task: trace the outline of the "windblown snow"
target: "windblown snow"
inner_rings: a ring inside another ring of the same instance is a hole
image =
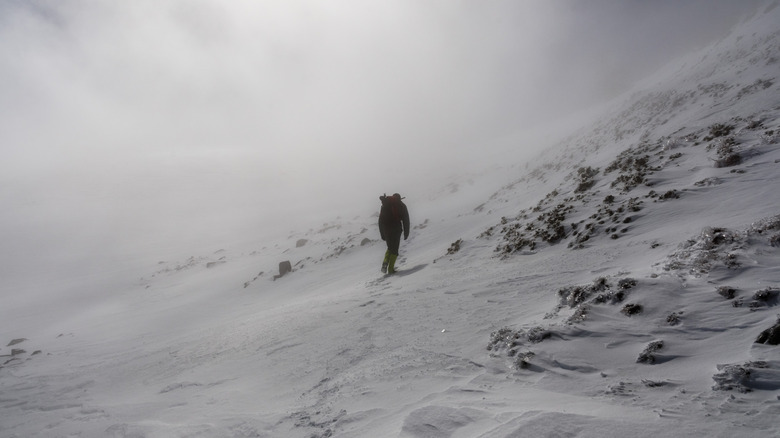
[[[605,111],[597,120],[529,162],[512,165],[511,157],[492,168],[405,196],[414,223],[409,240],[402,242],[399,274],[385,278],[378,270],[385,249],[372,214],[336,219],[274,239],[198,249],[164,261],[154,252],[134,255],[133,262],[119,267],[111,260],[90,275],[66,276],[46,288],[60,290],[57,300],[35,300],[42,291],[4,283],[0,342],[0,437],[429,437],[780,436],[780,306],[780,7],[775,3],[716,43],[665,68]],[[289,260],[293,271],[279,277],[278,265]],[[379,208],[377,199],[361,201]]]

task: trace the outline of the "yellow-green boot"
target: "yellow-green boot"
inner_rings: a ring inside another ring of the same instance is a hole
[[[396,272],[395,267],[394,265],[398,256],[397,254],[389,254],[388,261],[387,272],[388,274],[392,274]]]
[[[386,251],[385,255],[381,268],[381,272],[386,273],[388,272],[388,268],[389,262],[390,252],[388,251],[390,250]]]

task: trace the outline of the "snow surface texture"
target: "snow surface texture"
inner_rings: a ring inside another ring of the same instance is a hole
[[[780,30],[780,7],[776,3],[718,43],[655,76],[592,126],[525,166],[504,168],[515,175],[508,184],[489,174],[458,182],[424,203],[405,193],[415,226],[408,241],[403,242],[398,275],[385,277],[378,272],[384,249],[372,217],[339,219],[260,247],[211,250],[176,261],[145,260],[138,274],[109,268],[91,278],[64,279],[60,287],[79,298],[32,307],[20,299],[4,305],[0,367],[0,437],[108,436],[113,437],[435,437],[778,436],[780,407],[780,346],[754,342],[777,323],[780,306]],[[278,279],[278,264],[289,259],[293,270]]]

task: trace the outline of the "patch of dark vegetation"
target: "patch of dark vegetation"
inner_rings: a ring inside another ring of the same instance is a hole
[[[711,388],[715,390],[727,391],[734,390],[744,393],[750,392],[762,386],[757,380],[762,371],[769,369],[769,363],[762,361],[752,361],[741,364],[718,364],[717,369],[719,372],[712,376],[716,384]]]
[[[626,199],[615,206],[616,200],[613,195],[607,196],[599,207],[596,213],[590,216],[590,222],[583,221],[584,226],[580,227],[579,224],[572,224],[572,233],[573,239],[569,242],[568,247],[574,249],[582,249],[588,241],[601,230],[614,239],[619,237],[617,226],[604,226],[608,221],[612,223],[631,223],[635,218],[629,214],[641,211],[643,202],[637,198],[632,198]],[[620,232],[627,232],[626,227]]]
[[[716,138],[727,136],[733,131],[734,127],[733,125],[724,124],[720,123],[713,124],[709,128],[709,135],[702,139],[706,142],[710,141]]]
[[[589,167],[580,167],[577,169],[576,178],[577,185],[575,189],[574,188],[575,193],[579,193],[584,192],[592,188],[595,183],[595,176],[597,176],[599,172],[599,169],[588,166]]]
[[[500,232],[503,238],[496,251],[506,255],[525,249],[534,250],[539,242],[554,244],[566,237],[566,228],[564,224],[567,215],[575,209],[572,205],[561,203],[542,213],[534,220],[525,223],[520,221],[528,215],[522,214],[510,223],[510,219],[502,218],[503,227]]]
[[[557,295],[558,295],[559,303],[553,312],[547,314],[545,318],[553,318],[562,308],[574,308],[574,313],[565,321],[569,324],[581,323],[585,321],[591,309],[591,305],[616,304],[623,302],[628,296],[629,290],[637,286],[637,281],[630,278],[625,278],[620,280],[615,284],[605,277],[599,277],[590,284],[565,287],[558,290]]]
[[[621,313],[622,313],[627,316],[633,316],[638,314],[642,312],[643,308],[640,304],[630,303],[626,305],[621,309]]]
[[[681,321],[680,318],[683,313],[684,312],[672,312],[671,314],[667,316],[666,321],[667,325],[674,326],[679,325]]]
[[[618,281],[618,288],[622,291],[624,291],[633,288],[637,285],[637,280],[636,280],[632,278],[623,278]]]
[[[669,262],[663,267],[668,270],[680,270],[687,269],[690,274],[699,276],[707,273],[719,262],[732,270],[740,266],[735,254],[729,252],[730,246],[738,240],[737,234],[725,228],[713,227],[705,227],[697,238],[687,240],[676,252],[669,256]]]
[[[516,330],[506,327],[500,329],[491,333],[489,343],[487,347],[487,351],[498,352],[506,350],[508,356],[516,356],[519,347],[525,342],[533,344],[536,344],[550,338],[553,334],[551,331],[540,326],[537,326],[532,328]]]
[[[729,286],[719,286],[717,289],[717,293],[726,299],[734,299],[736,295],[737,291],[737,289]]]
[[[674,199],[680,199],[680,192],[674,189],[666,192],[662,194],[660,194],[652,190],[646,195],[646,198],[655,199],[654,203],[655,202],[661,201],[661,202]]]
[[[694,183],[695,186],[700,187],[713,186],[721,184],[721,180],[719,178],[713,177],[709,177],[711,178],[706,178],[702,180],[698,181]]]
[[[780,318],[779,316],[777,322],[771,327],[761,332],[761,333],[757,338],[755,342],[756,343],[772,345],[776,345],[780,344]]]
[[[752,84],[744,87],[737,93],[736,99],[738,100],[746,95],[751,94],[770,88],[773,84],[773,80],[769,79],[758,79]]]
[[[758,291],[753,294],[752,300],[749,304],[750,310],[755,310],[759,308],[776,306],[778,303],[778,297],[780,294],[780,290],[773,288],[769,287]]]
[[[761,139],[762,143],[766,145],[775,144],[780,142],[780,130],[767,130],[761,135]]]
[[[458,240],[452,243],[448,249],[447,252],[448,255],[452,255],[455,254],[461,249],[462,239],[458,239]]]
[[[528,369],[531,365],[530,361],[536,354],[531,351],[524,351],[526,352],[519,353],[516,357],[514,364],[515,368],[520,369]]]
[[[655,353],[660,350],[664,347],[664,340],[658,340],[652,342],[648,344],[646,348],[641,352],[636,361],[638,363],[655,364],[657,359]]]
[[[508,327],[504,327],[495,331],[490,334],[490,340],[486,350],[493,351],[504,349],[510,349],[517,345],[520,345],[518,341],[520,337],[519,333]]]
[[[647,175],[658,169],[650,167],[650,156],[646,155],[640,156],[634,148],[621,152],[616,159],[605,168],[604,172],[605,176],[614,171],[618,171],[618,175],[611,183],[611,187],[616,188],[625,194],[638,186],[647,183]]]
[[[552,332],[539,326],[538,326],[526,331],[525,335],[529,342],[534,343],[539,343],[551,337],[552,336]]]
[[[704,94],[708,95],[714,98],[718,99],[724,96],[732,87],[726,83],[715,83],[706,85],[698,84],[698,90]]]
[[[727,137],[720,140],[718,145],[716,147],[717,158],[715,161],[715,168],[731,167],[742,163],[742,156],[734,150],[737,145],[736,140],[732,137]]]
[[[573,314],[567,319],[567,323],[572,324],[581,323],[586,320],[591,308],[587,303],[583,303],[578,305],[575,310]]]
[[[775,231],[780,230],[780,215],[776,215],[776,216],[761,220],[754,224],[750,227],[749,232],[751,234],[765,235],[769,233]]]
[[[737,390],[743,393],[750,392],[751,390],[747,385],[749,384],[751,376],[751,370],[749,367],[738,365],[728,365],[718,364],[717,368],[719,372],[713,376],[713,380],[715,380],[715,384],[712,389],[715,390]]]
[[[610,287],[606,278],[604,277],[599,277],[592,284],[584,286],[574,286],[562,288],[557,292],[559,299],[560,306],[566,306],[573,308],[585,302],[595,293],[606,291]]]
[[[594,298],[593,302],[596,304],[615,304],[623,302],[627,296],[626,290],[609,290],[605,292],[599,294]]]
[[[538,344],[554,335],[550,330],[539,326],[528,329],[515,330],[508,327],[502,328],[491,333],[489,342],[486,349],[491,352],[491,356],[513,358],[513,366],[518,369],[527,369],[530,364],[530,359],[534,356],[533,352],[523,348],[525,344]]]

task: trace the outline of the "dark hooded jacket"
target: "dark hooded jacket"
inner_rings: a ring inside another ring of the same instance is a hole
[[[407,208],[399,194],[395,194],[391,196],[379,196],[382,203],[378,222],[380,234],[383,241],[392,235],[397,233],[398,237],[403,231],[404,239],[408,238],[410,225],[409,213]]]

